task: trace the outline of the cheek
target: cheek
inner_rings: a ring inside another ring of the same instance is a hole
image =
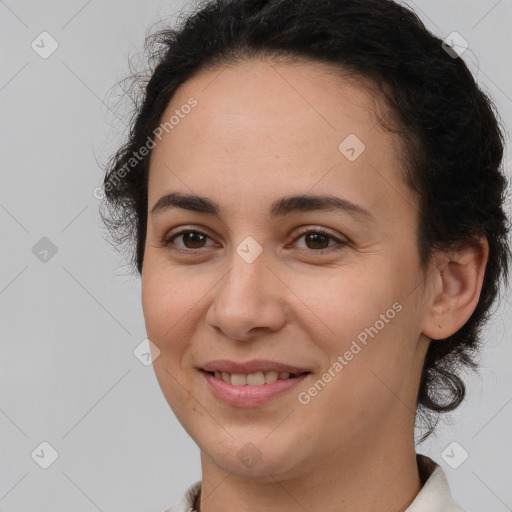
[[[211,277],[207,278],[198,277],[198,271],[192,267],[188,269],[180,268],[170,268],[165,264],[148,265],[144,271],[142,279],[142,303],[147,337],[160,349],[159,365],[166,368],[171,368],[175,371],[190,371],[191,359],[193,347],[190,341],[198,337],[197,332],[204,323],[205,309],[205,296],[214,284]]]
[[[325,275],[320,279],[316,277],[303,277],[299,280],[295,280],[294,289],[309,317],[312,321],[310,325],[322,325],[325,330],[330,333],[331,342],[335,344],[337,339],[341,349],[349,341],[379,320],[381,314],[385,314],[397,299],[398,294],[384,281],[378,277],[383,271],[370,272],[354,266],[354,268],[339,268],[329,275]]]
[[[330,278],[320,280],[316,279],[301,279],[296,282],[294,289],[303,302],[303,314],[297,316],[303,330],[308,333],[309,338],[327,354],[330,366],[341,357],[343,369],[333,370],[337,377],[338,382],[345,381],[344,386],[359,388],[360,394],[371,393],[375,386],[377,377],[370,372],[371,369],[378,375],[382,374],[389,381],[394,382],[397,370],[403,367],[406,374],[414,353],[416,313],[412,303],[412,296],[407,297],[406,284],[399,274],[392,274],[389,267],[365,271],[345,268],[336,270]]]
[[[160,334],[163,328],[163,323],[165,316],[165,312],[170,306],[167,302],[165,291],[166,286],[157,280],[154,274],[147,272],[143,275],[142,284],[142,307],[148,336],[151,340],[153,335]],[[160,344],[161,339],[155,339],[154,342]],[[160,336],[155,336],[155,338],[160,338]]]
[[[191,385],[188,381],[190,375],[183,372],[184,360],[187,356],[187,350],[190,337],[189,330],[193,324],[194,302],[187,300],[187,293],[177,293],[176,282],[172,282],[165,273],[154,271],[147,266],[143,274],[141,296],[147,336],[158,348],[159,354],[153,363],[153,368],[163,394],[172,410],[179,412],[195,407],[192,398],[185,390],[190,389]]]
[[[182,290],[181,283],[169,278],[170,274],[154,270],[148,266],[142,277],[142,306],[148,337],[163,351],[172,346],[176,349],[179,345],[179,331],[186,322],[188,315],[193,314],[194,303],[188,296],[187,292]]]

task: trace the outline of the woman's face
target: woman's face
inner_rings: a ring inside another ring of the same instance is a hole
[[[153,363],[162,391],[176,416],[207,457],[202,461],[222,470],[265,480],[271,475],[292,476],[349,461],[370,450],[396,451],[412,435],[417,389],[428,342],[421,330],[427,314],[426,281],[420,266],[416,240],[417,200],[401,179],[396,136],[385,131],[375,119],[373,98],[363,87],[334,75],[320,64],[290,64],[252,60],[236,65],[202,72],[181,87],[166,110],[162,123],[175,116],[152,152],[149,181],[147,235],[142,277],[142,299],[148,337],[161,351]],[[218,360],[241,364],[265,360],[242,371],[233,367],[231,373],[252,374],[247,387],[238,386],[244,377],[212,376],[202,370],[227,369]],[[266,376],[270,382],[286,368],[285,364],[306,375],[257,386]],[[181,196],[201,196],[209,205],[199,200],[177,201]],[[258,374],[259,369],[276,372]]]

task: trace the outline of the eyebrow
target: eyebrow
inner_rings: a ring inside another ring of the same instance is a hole
[[[358,205],[340,197],[329,195],[298,195],[280,198],[272,203],[269,212],[271,218],[277,218],[296,213],[315,211],[341,211],[355,217],[363,218],[375,223],[376,221],[374,217],[369,211]],[[222,216],[223,210],[220,205],[208,198],[196,195],[174,192],[162,196],[151,209],[151,215],[156,215],[168,210],[178,208],[205,214],[217,216]]]

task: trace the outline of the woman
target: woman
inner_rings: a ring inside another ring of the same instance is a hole
[[[115,243],[132,242],[134,263],[142,278],[142,304],[158,382],[172,410],[201,451],[202,480],[192,484],[169,512],[256,510],[382,512],[459,511],[440,465],[415,451],[415,428],[424,429],[423,439],[433,431],[437,415],[456,409],[465,396],[461,368],[475,366],[472,357],[481,342],[479,331],[507,275],[510,253],[507,243],[508,223],[503,210],[502,137],[490,100],[481,92],[455,48],[429,33],[413,13],[389,0],[214,0],[206,3],[177,29],[156,34],[156,63],[133,121],[128,141],[111,160],[104,182],[108,212],[102,213]]]

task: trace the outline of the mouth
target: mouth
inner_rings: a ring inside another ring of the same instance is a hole
[[[271,401],[279,397],[283,399],[304,382],[313,373],[308,371],[289,372],[273,370],[258,370],[248,374],[240,373],[231,373],[224,371],[199,369],[204,378],[207,387],[214,397],[221,403],[231,408],[262,408]]]
[[[266,371],[260,371],[248,374],[238,373],[231,373],[223,371],[208,371],[200,368],[201,372],[208,374],[217,379],[229,384],[236,386],[261,386],[267,384],[271,384],[279,380],[283,380],[296,379],[311,373],[307,371],[294,373],[288,372],[279,372],[274,370]]]

